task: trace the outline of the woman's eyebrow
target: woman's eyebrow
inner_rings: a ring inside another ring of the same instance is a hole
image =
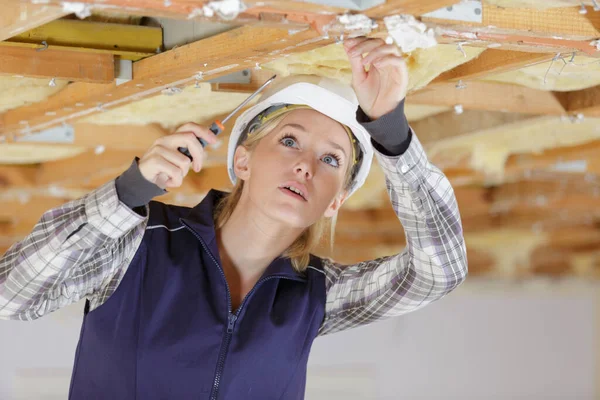
[[[307,132],[306,130],[302,125],[294,123],[287,123],[281,128],[290,127],[303,131],[303,132]],[[340,150],[344,155],[345,156],[347,156],[345,150],[338,144],[330,140],[327,140],[327,143],[331,145],[333,147]]]

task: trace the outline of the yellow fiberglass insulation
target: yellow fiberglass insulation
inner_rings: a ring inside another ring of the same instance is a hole
[[[536,89],[555,91],[567,91],[578,90],[595,86],[600,84],[600,59],[582,56],[577,56],[573,58],[569,55],[565,55],[563,59],[536,64],[516,70],[486,77],[484,80],[519,84],[525,86]]]
[[[347,56],[341,44],[334,44],[306,52],[290,55],[262,65],[266,69],[272,70],[284,76],[298,74],[312,74],[339,79],[347,83],[351,82],[351,71]],[[441,73],[467,62],[481,54],[486,49],[463,46],[465,54],[453,44],[441,44],[427,49],[418,49],[406,56],[409,73],[409,90],[415,90],[425,86]]]
[[[0,97],[0,112],[3,112],[15,108],[44,100],[62,89],[67,85],[68,81],[60,80],[55,80],[56,85],[51,87],[50,83],[51,79],[45,78],[33,78],[13,76],[0,76],[0,93],[3,93]]]
[[[485,174],[490,183],[502,181],[505,162],[511,154],[530,153],[538,153],[551,148],[584,144],[596,140],[600,139],[600,118],[594,118],[572,121],[566,118],[548,116],[530,119],[444,140],[438,141],[426,147],[430,159],[441,169],[459,165],[466,158],[470,160],[470,167]]]
[[[140,125],[152,123],[158,123],[167,128],[173,128],[183,123],[192,121],[198,123],[210,121],[232,110],[249,96],[244,93],[213,92],[209,83],[200,83],[197,88],[193,85],[185,88],[180,92],[172,94],[163,94],[138,101],[101,113],[96,114],[84,119],[84,122],[99,124],[131,124]]]

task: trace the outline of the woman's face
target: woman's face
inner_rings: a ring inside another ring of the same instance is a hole
[[[346,192],[343,187],[348,166],[352,163],[352,150],[349,137],[342,125],[330,118],[316,111],[308,109],[300,109],[288,113],[277,127],[261,140],[251,154],[240,146],[236,151],[235,164],[237,177],[245,181],[243,189],[252,205],[270,218],[300,228],[306,228],[323,216],[332,217],[346,198]]]

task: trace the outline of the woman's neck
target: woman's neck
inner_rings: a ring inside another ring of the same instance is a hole
[[[224,264],[230,263],[242,276],[260,276],[273,260],[281,255],[299,236],[302,232],[301,228],[292,228],[277,221],[271,220],[260,214],[260,211],[249,202],[242,198],[227,221],[217,232],[220,256]]]

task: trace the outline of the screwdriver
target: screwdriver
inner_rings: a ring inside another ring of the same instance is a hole
[[[274,75],[270,78],[254,92],[221,121],[215,120],[212,124],[209,129],[216,135],[220,134],[225,128],[224,124],[243,107],[253,98],[258,94],[276,78],[276,75]],[[178,147],[178,151],[185,155],[192,161],[194,161],[189,151],[186,147]],[[206,141],[201,138],[197,138],[203,147],[207,145]]]

